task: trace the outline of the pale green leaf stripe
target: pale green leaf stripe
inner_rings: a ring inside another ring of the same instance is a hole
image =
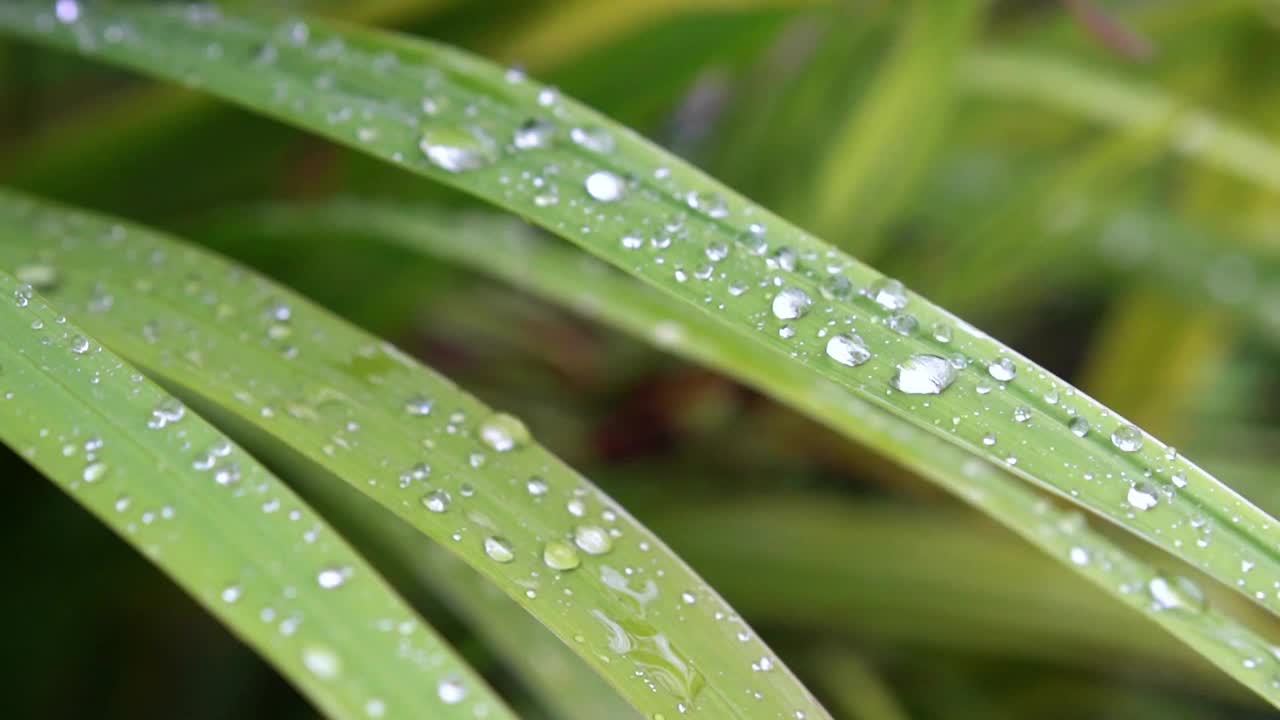
[[[427,717],[450,718],[514,718],[502,702],[320,517],[243,450],[71,323],[27,286],[0,272],[0,418],[0,439],[172,578],[238,636],[268,660],[326,715],[333,718]]]
[[[853,113],[834,133],[814,184],[816,200],[815,216],[819,227],[847,233],[843,245],[861,252],[872,252],[882,244],[882,226],[900,210],[928,165],[949,118],[957,65],[979,31],[987,0],[912,0],[902,17],[895,44],[867,93],[855,104]]]
[[[827,714],[729,606],[647,530],[601,492],[530,439],[517,419],[497,414],[390,345],[336,319],[287,290],[212,255],[113,220],[33,202],[15,194],[0,191],[0,267],[49,267],[58,277],[51,291],[60,304],[117,351],[151,371],[234,412],[340,477],[458,555],[533,614],[645,714],[676,718],[684,712],[719,718],[822,718]]]
[[[775,355],[755,352],[752,343],[673,299],[661,295],[558,243],[546,241],[522,224],[485,213],[458,214],[387,203],[352,200],[305,207],[279,206],[232,217],[231,226],[250,228],[267,236],[321,239],[328,233],[350,233],[445,258],[496,276],[735,377],[886,455],[946,488],[1011,529],[1134,610],[1152,620],[1272,704],[1280,706],[1280,690],[1275,682],[1280,649],[1216,608],[1202,611],[1191,593],[1178,596],[1186,605],[1169,606],[1167,589],[1183,581],[1155,570],[1090,528],[1079,513],[1059,511],[1041,495],[988,464],[865,403],[852,394],[822,382],[815,383],[802,366]]]
[[[1274,612],[1280,605],[1280,532],[1275,521],[1205,472],[1070,386],[919,296],[894,292],[875,271],[791,226],[603,117],[520,76],[458,51],[391,35],[293,20],[278,22],[202,9],[142,6],[87,8],[76,22],[60,26],[44,4],[24,0],[0,6],[0,28],[184,82],[302,126],[519,212],[656,286],[700,307],[762,350],[790,357],[820,377],[1100,514],[1201,569]],[[963,366],[942,395],[920,395],[897,391],[890,384],[904,366],[908,387],[923,388],[920,357],[941,374],[944,356]],[[863,335],[873,357],[852,370],[825,356],[831,335],[853,330]],[[771,305],[786,313],[797,291],[813,301],[796,320],[777,319]],[[523,135],[518,150],[513,135],[539,117],[552,137]],[[987,366],[1003,359],[1018,371],[1014,382],[1001,381],[1008,371],[988,375]],[[1081,438],[1067,427],[1072,422],[1090,430]],[[868,292],[847,296],[844,281]],[[721,242],[732,250],[717,262]],[[593,175],[594,197],[583,189]]]
[[[960,76],[966,89],[993,96],[1028,99],[1085,116],[1102,124],[1140,134],[1159,130],[1165,132],[1173,148],[1206,164],[1275,191],[1280,191],[1280,149],[1266,137],[1236,126],[1208,110],[1192,106],[1158,90],[1085,68],[1054,57],[1010,50],[987,50],[973,54],[963,62]]]

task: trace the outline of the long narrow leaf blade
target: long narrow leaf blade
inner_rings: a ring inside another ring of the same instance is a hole
[[[330,718],[356,718],[409,716],[449,718],[514,717],[487,687],[338,535],[291,491],[226,437],[65,319],[27,286],[0,272],[0,387],[0,438],[188,591],[196,600],[271,663]]]
[[[495,276],[740,379],[842,433],[880,451],[954,492],[1132,609],[1150,619],[1268,701],[1280,707],[1280,692],[1272,682],[1275,649],[1269,641],[1223,612],[1204,607],[1200,593],[1190,581],[1158,571],[1088,527],[1081,515],[1055,509],[1046,499],[1003,472],[926,433],[898,422],[847,392],[825,385],[815,385],[801,367],[780,357],[754,352],[750,342],[668,297],[658,294],[561,245],[542,240],[520,223],[486,214],[454,214],[394,204],[349,200],[316,207],[278,207],[235,217],[235,225],[275,238],[324,238],[326,233],[353,234],[441,257]]]
[[[0,191],[0,267],[48,266],[60,280],[50,289],[64,307],[118,352],[164,378],[234,412],[340,477],[465,560],[537,618],[609,681],[642,713],[672,717],[696,711],[716,718],[826,717],[820,706],[723,600],[668,549],[607,496],[535,443],[520,420],[491,410],[391,346],[331,316],[287,290],[212,255],[117,221],[29,201]]]

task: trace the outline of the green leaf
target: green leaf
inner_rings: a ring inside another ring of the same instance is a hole
[[[0,268],[42,267],[58,303],[120,353],[161,378],[229,410],[336,475],[459,556],[536,617],[646,715],[679,716],[681,707],[716,717],[826,717],[825,712],[728,605],[649,532],[600,491],[531,440],[528,429],[516,418],[492,411],[390,345],[336,319],[287,290],[212,255],[115,220],[31,202],[15,194],[0,191]]]
[[[824,401],[848,403],[838,387],[869,404],[863,423],[909,421],[919,429],[1052,491],[1177,555],[1273,612],[1280,606],[1280,528],[1266,515],[1213,477],[1093,400],[966,323],[760,208],[592,111],[535,83],[456,50],[381,33],[301,21],[182,8],[140,6],[89,8],[73,23],[59,24],[45,4],[24,0],[0,6],[0,26],[13,33],[193,85],[303,127],[520,213],[704,312],[726,331],[747,339],[755,354],[784,359]],[[1154,588],[1157,607],[1187,602],[1161,581],[1136,586]],[[907,462],[925,451],[901,444],[895,455]],[[1256,683],[1259,669],[1235,669],[1236,676]]]
[[[406,715],[447,718],[514,717],[488,688],[347,543],[289,489],[222,434],[86,334],[14,277],[0,272],[0,331],[6,340],[0,346],[0,438],[184,588],[197,601],[272,664],[330,718],[359,718]],[[22,273],[49,279],[48,266],[24,265]]]
[[[1154,88],[1145,87],[1050,56],[1007,50],[987,50],[970,56],[962,65],[962,81],[969,90],[993,96],[1032,100],[1087,117],[1095,122],[1136,134],[1163,132],[1174,149],[1211,166],[1274,191],[1280,189],[1280,149],[1264,136],[1239,127],[1207,110],[1191,107]]]
[[[987,0],[913,0],[906,11],[892,52],[865,96],[860,98],[851,115],[828,142],[824,163],[813,182],[818,227],[846,238],[846,247],[871,254],[882,242],[883,227],[902,208],[945,132],[956,81],[954,70],[978,31]]]
[[[1226,613],[1188,600],[1200,593],[1190,581],[1153,568],[1088,526],[1081,514],[1062,510],[1003,471],[862,401],[857,396],[827,383],[815,383],[804,367],[781,356],[757,352],[749,337],[737,334],[670,297],[655,292],[559,244],[547,241],[517,222],[482,213],[458,214],[393,204],[350,200],[318,206],[269,208],[233,218],[227,226],[246,228],[277,241],[286,237],[320,240],[327,233],[352,234],[428,253],[488,273],[653,342],[669,350],[732,375],[947,488],[1132,609],[1149,618],[1268,701],[1280,705],[1280,691],[1270,682],[1271,644]],[[822,522],[810,510],[792,512],[796,518],[811,517],[811,523],[794,522],[810,546],[839,547],[852,536],[841,527],[866,524],[847,517]],[[741,520],[753,514],[786,515],[784,504],[769,511],[760,507],[727,513],[719,526],[708,518],[709,537],[737,537],[724,526],[738,522],[758,527],[757,541],[770,536],[765,519]],[[682,538],[698,532],[693,523],[676,520],[664,526]],[[1185,604],[1168,604],[1170,587],[1186,587]],[[928,534],[915,540],[929,546]],[[795,567],[789,559],[779,566]]]

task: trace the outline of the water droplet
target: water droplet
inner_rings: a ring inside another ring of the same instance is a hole
[[[331,679],[338,676],[341,671],[341,662],[339,657],[329,649],[317,646],[311,646],[304,649],[302,656],[304,666],[315,675],[323,679]]]
[[[1111,438],[1113,445],[1123,452],[1130,453],[1135,452],[1141,449],[1143,445],[1143,439],[1139,430],[1134,426],[1127,424],[1121,424],[1112,433]]]
[[[951,343],[953,336],[953,331],[950,325],[943,322],[938,322],[932,326],[932,335],[935,340],[940,343]]]
[[[71,351],[77,354],[86,354],[91,348],[90,341],[85,337],[81,335],[75,335],[71,341]]]
[[[1016,365],[1011,359],[1006,357],[992,362],[987,367],[989,375],[994,379],[1000,382],[1010,382],[1016,377],[1017,371]]]
[[[475,170],[491,164],[495,158],[493,143],[477,131],[468,131],[453,127],[434,127],[423,131],[419,144],[420,149],[432,164],[448,172],[457,173]]]
[[[1181,576],[1167,577],[1163,575],[1156,575],[1146,584],[1149,594],[1160,610],[1170,610],[1187,612],[1197,614],[1203,612],[1207,607],[1207,599],[1198,585],[1191,580]]]
[[[503,453],[514,450],[528,444],[531,439],[530,433],[522,421],[515,417],[505,413],[495,413],[485,420],[479,428],[479,435],[482,442],[496,452]]]
[[[1143,481],[1138,481],[1129,488],[1126,498],[1130,506],[1140,511],[1146,511],[1156,506],[1159,503],[1157,491],[1150,483]]]
[[[84,468],[82,473],[82,477],[85,483],[92,484],[97,482],[103,478],[108,470],[108,465],[103,462],[99,461],[87,464]]]
[[[1071,419],[1068,424],[1069,429],[1076,437],[1083,438],[1087,435],[1090,430],[1090,425],[1086,419],[1077,416]]]
[[[561,541],[548,542],[544,549],[543,558],[546,565],[552,569],[565,571],[577,568],[580,564],[580,558],[572,545]]]
[[[1180,470],[1171,474],[1170,479],[1173,484],[1174,485],[1179,488],[1185,488],[1188,483],[1186,473]]]
[[[592,173],[586,178],[585,187],[588,194],[597,201],[609,203],[615,202],[621,199],[625,192],[625,185],[623,180],[612,172],[604,171],[597,171]]]
[[[350,572],[350,568],[325,568],[320,571],[317,576],[317,582],[320,587],[324,589],[335,589],[343,585],[346,581]]]
[[[483,544],[486,555],[496,562],[505,564],[511,562],[514,558],[514,553],[511,543],[507,540],[499,536],[490,536],[485,538]]]
[[[1023,423],[1027,422],[1031,419],[1032,415],[1030,408],[1024,406],[1020,406],[1015,409],[1013,415],[1016,422]]]
[[[826,278],[819,286],[819,290],[823,297],[829,300],[846,300],[852,296],[853,292],[853,288],[852,284],[848,278],[842,274],[834,274]]]
[[[526,482],[526,490],[531,496],[540,497],[546,494],[550,490],[547,482],[540,477],[536,476],[531,476]]]
[[[513,144],[517,149],[524,150],[537,149],[549,147],[552,143],[556,129],[555,125],[545,119],[528,119],[518,127],[513,135]]]
[[[792,320],[800,318],[808,312],[812,302],[810,298],[804,291],[797,288],[789,287],[783,289],[776,294],[772,302],[772,313],[780,320]]]
[[[414,416],[425,416],[430,415],[434,405],[434,401],[432,399],[419,395],[408,398],[404,405],[405,412]]]
[[[570,138],[577,145],[591,151],[604,154],[612,153],[615,145],[612,135],[602,128],[593,128],[575,127],[570,132]]]
[[[935,355],[918,354],[897,365],[897,372],[891,381],[892,387],[907,394],[940,394],[950,386],[956,377],[956,370],[946,359]]]
[[[596,526],[577,526],[574,532],[574,543],[585,552],[591,555],[601,555],[609,552],[612,548],[612,541],[605,530]]]
[[[233,604],[241,598],[242,594],[242,589],[237,585],[230,585],[223,589],[220,594],[222,601],[228,604]]]
[[[708,245],[705,250],[706,257],[713,263],[719,263],[728,257],[729,252],[729,248],[727,244],[720,242],[713,242]]]
[[[1090,560],[1090,554],[1087,549],[1080,547],[1072,547],[1069,553],[1069,557],[1072,563],[1078,566],[1084,566],[1089,564]]]
[[[451,496],[446,490],[438,489],[429,493],[422,498],[422,504],[430,511],[436,513],[442,513],[448,510],[451,503]]]
[[[455,676],[451,676],[439,682],[437,689],[438,696],[443,703],[451,705],[461,703],[466,697],[467,691],[461,680]]]
[[[907,313],[893,312],[886,321],[889,328],[901,335],[905,336],[909,336],[914,333],[918,326],[918,322],[914,315]]]
[[[182,419],[185,413],[185,408],[180,402],[173,398],[166,398],[153,409],[147,425],[151,429],[161,429]]]
[[[826,354],[833,360],[843,365],[852,367],[860,365],[870,359],[872,354],[861,337],[855,333],[841,333],[831,337],[828,341],[826,347]]]
[[[887,310],[894,311],[904,309],[908,303],[908,298],[905,288],[901,282],[895,279],[882,277],[874,281],[868,289],[868,294],[875,303]]]
[[[59,23],[70,24],[75,22],[79,19],[81,12],[80,6],[78,0],[57,0],[54,5],[55,11],[55,16]]]
[[[701,192],[691,191],[686,194],[686,204],[692,209],[704,213],[713,218],[719,219],[727,216],[728,212],[725,200],[719,194],[712,192]]]

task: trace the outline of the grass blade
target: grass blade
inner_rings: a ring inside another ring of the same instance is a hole
[[[5,399],[0,404],[0,438],[183,587],[196,600],[271,663],[330,718],[368,718],[390,713],[446,718],[513,717],[497,697],[327,524],[264,468],[215,429],[66,320],[28,287],[0,272],[0,333],[0,379]]]
[[[914,0],[906,10],[893,52],[865,96],[859,100],[851,117],[835,133],[826,154],[826,162],[813,183],[817,207],[815,211],[818,227],[846,234],[849,249],[874,255],[885,223],[898,213],[925,169],[946,129],[951,96],[956,85],[952,70],[976,36],[987,0]]]
[[[1188,582],[1157,571],[1088,527],[1080,514],[1062,511],[1008,475],[929,434],[895,420],[849,393],[827,384],[815,384],[803,367],[775,355],[755,352],[752,342],[668,297],[652,291],[556,243],[545,242],[519,223],[486,214],[458,215],[396,205],[352,201],[315,207],[267,209],[254,220],[237,218],[236,227],[256,226],[269,237],[319,238],[327,232],[357,234],[439,256],[494,275],[689,358],[724,371],[933,480],[1009,528],[1132,609],[1148,617],[1269,702],[1280,707],[1280,690],[1271,683],[1272,645],[1230,616],[1192,601],[1172,606],[1159,600],[1168,586],[1186,587],[1189,599],[1199,595]]]
[[[112,348],[165,379],[233,412],[338,476],[465,560],[554,632],[644,714],[675,717],[682,707],[717,717],[825,717],[825,712],[719,596],[622,508],[535,443],[519,420],[494,412],[391,346],[334,318],[285,289],[211,255],[114,220],[35,203],[14,194],[0,193],[0,266],[19,267],[36,263],[55,269],[58,279],[53,291],[62,307],[93,329]]]

